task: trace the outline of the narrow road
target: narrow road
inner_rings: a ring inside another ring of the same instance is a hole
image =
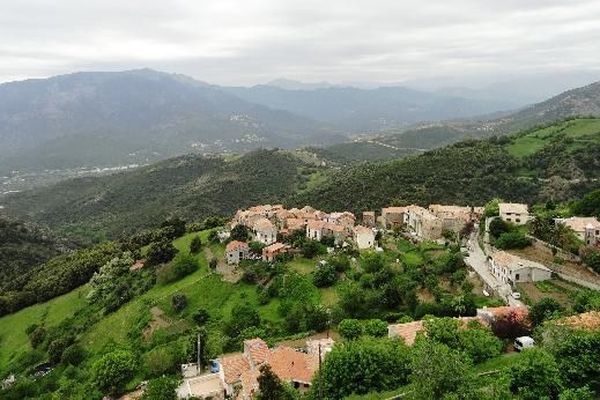
[[[472,234],[468,242],[468,255],[465,259],[466,264],[470,266],[481,278],[488,287],[502,298],[509,306],[522,307],[526,306],[520,301],[512,297],[512,288],[507,284],[498,280],[490,271],[488,267],[487,257],[479,245],[478,239],[478,230],[475,230]]]

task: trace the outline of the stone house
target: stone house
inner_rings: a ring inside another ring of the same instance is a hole
[[[590,225],[586,226],[584,240],[587,245],[592,246],[596,246],[600,245],[600,226],[592,224],[588,224]]]
[[[384,228],[387,229],[401,228],[405,225],[406,221],[405,216],[406,218],[407,207],[389,207],[385,208],[382,208],[381,217],[381,221]]]
[[[407,227],[419,238],[430,240],[438,240],[442,238],[443,226],[443,220],[439,218],[426,209],[419,206],[412,205],[407,207],[406,220]]]
[[[489,257],[489,268],[491,273],[499,280],[512,286],[520,282],[536,282],[551,279],[552,271],[545,266],[539,263],[516,256],[505,251],[498,251],[493,253]]]
[[[353,239],[359,250],[367,249],[375,247],[375,235],[373,229],[360,225],[353,227]]]
[[[269,219],[263,217],[253,222],[251,229],[253,240],[268,245],[276,242],[278,230],[275,226]]]
[[[554,220],[556,224],[562,223],[567,227],[573,230],[577,237],[582,241],[586,241],[586,231],[588,228],[600,230],[600,223],[597,218],[593,217],[572,217],[568,218],[557,218]]]
[[[270,262],[274,261],[277,256],[283,254],[287,253],[292,248],[288,245],[280,242],[276,242],[262,249],[262,260],[265,261]]]
[[[237,241],[231,241],[226,245],[225,254],[226,260],[228,264],[233,265],[238,265],[241,260],[248,258],[249,252],[249,248],[248,244],[243,242]]]
[[[362,224],[367,227],[374,228],[376,225],[376,215],[374,211],[364,211],[362,217]]]
[[[468,207],[449,205],[431,204],[428,209],[431,213],[442,220],[442,231],[451,231],[459,234],[466,224],[475,219],[472,207]]]
[[[244,341],[244,348],[243,353],[232,354],[223,356],[218,360],[221,367],[219,374],[228,397],[240,400],[250,400],[254,397],[258,389],[258,378],[260,374],[260,368],[264,365],[269,365],[274,373],[283,381],[288,383],[298,390],[304,392],[310,388],[313,376],[317,372],[319,364],[319,355],[311,351],[302,352],[286,346],[279,346],[272,349],[260,338]],[[325,356],[322,351],[321,357]]]
[[[524,225],[529,221],[530,217],[527,204],[517,203],[499,203],[499,213],[500,217],[503,221],[512,223],[518,225]]]

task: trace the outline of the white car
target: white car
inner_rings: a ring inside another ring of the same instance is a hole
[[[535,347],[535,343],[534,339],[528,336],[522,336],[517,338],[516,338],[513,344],[516,351],[521,351],[525,349]]]
[[[520,293],[518,292],[513,292],[512,295],[513,298],[516,299],[520,299],[521,297]]]

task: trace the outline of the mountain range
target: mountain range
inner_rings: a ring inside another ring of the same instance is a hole
[[[82,72],[45,79],[36,79],[0,84],[0,172],[8,173],[12,170],[29,171],[97,166],[144,164],[185,153],[216,154],[247,151],[260,147],[275,147],[292,148],[304,145],[324,145],[345,141],[350,134],[408,125],[420,121],[435,121],[458,117],[468,117],[509,108],[514,105],[503,101],[475,99],[432,93],[399,87],[388,87],[372,89],[316,85],[300,86],[280,81],[248,88],[222,87],[201,82],[185,76],[144,69],[119,72]]]

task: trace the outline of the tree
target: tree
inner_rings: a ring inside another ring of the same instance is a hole
[[[336,345],[324,360],[321,368],[313,382],[312,392],[314,398],[318,393],[322,393],[324,399],[339,400],[353,393],[362,394],[372,391],[382,391],[394,389],[407,383],[410,370],[410,350],[402,341],[388,338],[379,339],[365,337],[360,339]]]
[[[207,323],[210,319],[210,315],[206,309],[202,308],[199,308],[192,316],[193,320],[199,325],[203,325]]]
[[[48,345],[48,349],[49,361],[54,364],[58,363],[61,359],[66,348],[70,346],[73,342],[73,337],[64,336],[54,340]]]
[[[531,321],[534,326],[539,326],[546,320],[553,318],[560,315],[565,309],[556,300],[552,298],[547,297],[540,300],[536,303],[530,307],[529,313],[529,317]]]
[[[196,254],[200,252],[202,245],[201,239],[200,236],[197,235],[193,237],[190,242],[190,253],[192,254]]]
[[[363,327],[360,321],[356,319],[343,319],[338,325],[338,331],[343,338],[351,340],[359,338],[363,333]]]
[[[150,245],[147,252],[145,264],[148,266],[154,266],[171,261],[175,256],[178,251],[173,245],[171,241],[167,240],[162,240],[159,242],[155,242]]]
[[[127,350],[117,350],[104,355],[94,363],[92,368],[94,377],[94,382],[100,390],[109,392],[113,394],[122,390],[125,384],[133,378],[136,368],[136,361],[133,353]]]
[[[85,351],[82,347],[77,344],[73,344],[65,349],[62,355],[61,361],[63,364],[67,364],[76,366],[80,364],[85,358]]]
[[[580,387],[586,385],[593,387],[600,387],[600,331],[571,331],[561,339],[548,346],[557,361],[559,369],[569,387]]]
[[[371,336],[376,337],[383,337],[387,336],[388,332],[388,328],[386,322],[379,319],[371,319],[364,322],[364,333]]]
[[[595,271],[600,273],[600,252],[595,248],[585,248],[582,252],[582,258],[585,264],[587,265]]]
[[[589,311],[600,311],[600,292],[593,290],[581,290],[576,293],[575,299],[575,303],[572,309],[578,313],[583,313]]]
[[[194,272],[198,269],[198,263],[190,254],[179,253],[171,263],[159,267],[156,273],[156,279],[158,284],[166,284],[174,282]]]
[[[278,376],[274,373],[269,365],[265,364],[259,368],[260,374],[258,378],[259,390],[257,396],[256,395],[257,400],[292,400],[293,397]]]
[[[231,337],[236,337],[245,329],[251,327],[256,327],[260,326],[260,317],[256,309],[246,303],[238,303],[232,307],[230,318],[225,327],[226,333]]]
[[[503,233],[498,237],[494,243],[495,246],[501,249],[521,249],[526,247],[531,244],[531,240],[521,232],[514,230],[516,231],[507,232]]]
[[[328,264],[323,265],[318,265],[313,274],[313,282],[315,286],[320,287],[328,287],[334,284],[337,279],[337,275],[336,270],[334,265]]]
[[[323,244],[322,246],[319,242],[312,240],[306,240],[302,245],[301,249],[302,255],[306,258],[311,259],[315,257],[315,256],[324,252],[322,248],[323,248]]]
[[[167,219],[161,225],[161,229],[164,233],[165,238],[172,240],[179,237],[184,235],[186,231],[186,225],[185,221],[178,217],[174,216]]]
[[[545,350],[538,348],[534,348],[524,351],[522,357],[516,365],[512,366],[509,372],[511,391],[523,400],[556,399],[562,387],[561,377],[560,379],[561,372],[553,356]]]
[[[209,262],[209,268],[214,271],[217,268],[218,264],[218,260],[214,257],[212,257]]]
[[[28,335],[32,348],[36,348],[41,344],[43,343],[46,337],[46,331],[44,327],[42,326],[36,326],[30,331],[32,332],[28,332]]]
[[[366,252],[361,258],[361,266],[365,272],[372,273],[377,272],[383,269],[385,265],[383,257],[380,253],[372,252]]]
[[[243,242],[247,242],[250,238],[250,234],[247,227],[244,225],[238,224],[238,225],[231,229],[230,236],[231,240],[235,240]]]
[[[475,322],[476,326],[470,325],[468,329],[463,329],[459,331],[459,348],[468,355],[472,362],[476,364],[491,359],[500,355],[503,347],[503,343],[488,329]]]
[[[490,222],[489,227],[489,232],[493,237],[497,238],[502,234],[510,231],[510,225],[506,222],[499,218],[495,218]]]
[[[173,309],[177,312],[180,312],[187,307],[187,297],[182,293],[177,293],[172,296],[172,301],[171,301]]]
[[[143,400],[177,400],[178,398],[176,390],[178,386],[178,382],[174,379],[169,377],[161,377],[149,381],[146,389],[144,393],[141,398]]]
[[[417,341],[413,349],[411,365],[411,379],[414,389],[415,398],[422,400],[436,400],[444,398],[449,394],[455,394],[468,384],[471,378],[470,373],[470,365],[468,360],[465,355],[442,344],[425,339]]]
[[[593,392],[586,386],[581,388],[567,389],[561,392],[557,400],[593,400],[596,398]]]

